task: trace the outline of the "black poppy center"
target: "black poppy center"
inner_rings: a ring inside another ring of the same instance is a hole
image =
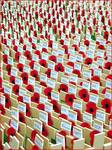
[[[58,71],[61,71],[61,67],[58,67]]]
[[[86,98],[86,94],[81,95],[84,97],[82,98]]]
[[[107,102],[105,105],[105,108],[108,108],[109,106],[109,104]]]
[[[27,80],[27,77],[23,77],[23,80]]]
[[[9,134],[12,136],[14,136],[14,133]]]
[[[16,89],[16,93],[20,92],[19,91],[19,89]]]
[[[13,79],[12,81],[13,85],[15,83]]]
[[[74,100],[71,98],[69,98],[69,101],[72,102]]]
[[[38,101],[39,100],[37,96],[35,99],[35,101]]]
[[[19,71],[22,71],[23,70],[21,66],[19,69]]]
[[[34,74],[33,77],[36,77],[36,74]]]
[[[6,98],[5,100],[7,104],[8,100],[8,99]]]
[[[93,112],[94,111],[93,108],[90,108],[90,112]]]
[[[51,96],[51,92],[48,92],[48,96]]]
[[[110,66],[109,66],[106,68],[110,70]]]
[[[42,66],[45,67],[45,65],[46,64],[42,63]]]

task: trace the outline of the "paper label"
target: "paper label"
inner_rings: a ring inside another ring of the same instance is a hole
[[[61,82],[67,84],[69,83],[69,78],[65,76],[62,76],[61,78]]]
[[[1,95],[0,96],[0,104],[4,105],[2,106],[5,107],[5,96]]]
[[[48,68],[54,70],[54,68],[55,64],[52,62],[48,62]]]
[[[11,115],[14,119],[18,120],[19,116],[18,110],[12,109],[11,111]]]
[[[40,94],[42,90],[42,87],[40,85],[36,84],[34,87],[34,91]]]
[[[55,80],[49,79],[47,81],[47,86],[53,88],[55,88]]]
[[[92,81],[91,85],[91,89],[93,89],[99,91],[100,86],[99,82],[96,82]]]
[[[4,93],[6,93],[10,95],[12,91],[11,87],[6,85],[2,86],[4,87]]]
[[[61,108],[61,114],[64,114],[68,116],[69,111],[69,107],[65,106],[62,105]]]
[[[70,74],[71,74],[73,70],[74,69],[67,66],[65,66],[65,73]]]
[[[82,129],[79,128],[75,126],[73,128],[73,136],[79,139],[83,138],[83,134]]]
[[[56,142],[57,144],[61,143],[64,148],[65,146],[65,137],[62,135],[58,133],[56,133]]]
[[[106,118],[105,113],[106,112],[100,111],[102,110],[97,110],[96,115],[96,119],[100,120],[101,121],[105,122],[105,116]]]
[[[24,104],[18,104],[18,108],[20,112],[22,112],[26,113],[26,105]]]
[[[99,96],[96,94],[92,94],[91,92],[89,100],[90,102],[94,102],[94,103],[98,104],[98,102]]]
[[[35,78],[33,77],[28,77],[28,84],[35,85]]]
[[[26,103],[31,103],[31,99],[28,95],[24,95],[23,97],[23,101]]]
[[[19,63],[25,64],[25,60],[26,60],[25,56],[20,56],[19,59]]]
[[[90,82],[83,82],[82,87],[88,90],[90,90]]]
[[[71,123],[67,121],[62,120],[61,123],[61,128],[65,130],[70,132],[71,130]]]
[[[95,122],[93,124],[93,128],[94,128],[99,131],[102,132],[103,132],[103,126],[102,125]]]
[[[48,54],[46,53],[42,53],[41,55],[42,59],[46,60],[47,62],[48,58]]]
[[[54,91],[52,91],[51,94],[51,99],[58,101],[59,101],[59,93]]]
[[[47,82],[47,75],[43,74],[41,74],[40,77],[40,81]]]
[[[82,108],[82,102],[80,101],[75,101],[73,104],[73,108],[76,109],[80,110],[81,112]]]
[[[76,87],[75,87],[71,85],[70,84],[68,91],[69,93],[76,94]]]
[[[35,139],[35,144],[41,149],[43,149],[44,143],[44,141],[37,133]]]
[[[46,102],[45,107],[45,111],[51,113],[53,110],[53,104],[52,104],[48,102]]]
[[[15,84],[20,85],[21,87],[22,83],[22,79],[18,77],[16,77],[15,80]]]
[[[57,79],[58,75],[58,72],[57,72],[53,70],[51,70],[51,78]]]
[[[26,95],[26,90],[22,88],[19,89],[19,94],[20,96],[24,96],[25,93]]]
[[[42,132],[42,122],[39,120],[38,120],[34,122],[34,129],[37,129],[41,134]]]
[[[83,114],[83,122],[87,122],[92,123],[92,114],[90,114],[86,112],[84,113]]]
[[[108,88],[112,88],[112,82],[109,78],[107,81],[106,79],[106,87]]]
[[[24,66],[24,72],[29,73],[30,71],[30,67],[25,65]]]
[[[17,121],[14,119],[12,119],[10,125],[12,127],[17,131],[18,131],[18,121]]]
[[[81,64],[77,63],[74,64],[74,69],[76,69],[80,71],[81,71]]]
[[[40,65],[35,63],[34,64],[34,69],[38,71],[39,73],[40,71]]]
[[[88,70],[89,71],[83,70],[83,77],[88,78],[90,79],[91,77],[91,72],[92,71]]]
[[[78,79],[77,75],[73,74],[75,75],[70,75],[69,80],[70,82],[74,82],[77,83]]]
[[[77,113],[75,111],[69,110],[68,117],[71,121],[77,121]]]
[[[40,111],[39,114],[39,119],[44,122],[47,123],[48,123],[48,113],[43,111]]]
[[[40,103],[41,103],[45,104],[48,100],[46,96],[40,96]]]

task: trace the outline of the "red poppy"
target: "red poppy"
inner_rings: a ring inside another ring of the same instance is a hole
[[[13,49],[15,50],[13,51],[18,51],[18,46],[14,45]]]
[[[62,45],[64,45],[64,40],[62,38],[60,41],[61,46]]]
[[[103,45],[99,45],[98,48],[99,49],[105,50],[105,47]]]
[[[32,59],[32,55],[31,55],[30,51],[26,50],[25,49],[24,56],[26,56],[27,59],[30,60]]]
[[[14,76],[10,76],[10,82],[14,84],[15,84],[15,77]]]
[[[18,63],[17,66],[18,70],[22,72],[23,70],[24,65],[20,63]]]
[[[95,115],[96,113],[97,108],[96,104],[92,102],[88,102],[86,105],[86,112],[91,113],[89,114]]]
[[[19,85],[17,85],[15,84],[12,88],[12,89],[14,93],[14,94],[18,95],[19,93]]]
[[[6,65],[6,70],[8,71],[8,75],[10,75],[11,71],[11,65],[9,64]]]
[[[36,70],[32,70],[30,73],[31,76],[36,78],[38,81],[38,71]]]
[[[60,109],[61,111],[60,106],[56,100],[51,100],[51,102],[53,105],[53,109],[55,112],[60,113]]]
[[[65,130],[62,130],[58,132],[58,134],[63,135],[65,138],[67,134]]]
[[[84,45],[89,46],[90,43],[89,40],[85,40],[84,43]]]
[[[29,83],[28,82],[28,74],[25,72],[24,71],[21,75],[24,85],[25,84]]]
[[[90,101],[89,100],[89,94],[87,90],[86,89],[82,89],[78,91],[80,92],[78,94],[81,99],[86,102]]]
[[[110,75],[107,75],[105,79],[107,80],[108,79],[112,80],[112,74],[108,74]]]
[[[52,44],[53,42],[54,41],[50,40],[48,42],[48,47],[52,48]]]
[[[17,100],[19,101],[17,102],[23,102],[23,96],[18,96]]]
[[[55,71],[60,72],[58,71],[64,72],[64,66],[60,63],[59,63],[55,65]]]
[[[108,130],[110,131],[107,131],[107,137],[111,138],[112,140],[112,130]]]
[[[65,51],[66,54],[68,54],[68,46],[67,45],[63,45],[62,47]]]
[[[95,130],[94,130],[90,132],[90,143],[92,147],[94,143],[94,138],[95,134],[101,133],[99,131]]]
[[[68,63],[67,61],[67,65],[72,66],[70,67],[74,67],[74,63],[69,61]]]
[[[56,63],[56,56],[54,55],[50,55],[49,57],[49,61],[50,60]]]
[[[78,77],[81,77],[81,74],[79,70],[75,69],[74,68],[73,73],[78,75]]]
[[[72,106],[75,98],[74,94],[66,94],[65,99],[66,104],[70,106]]]
[[[31,133],[31,139],[34,143],[36,135],[38,133],[37,130],[33,130]]]
[[[104,34],[104,39],[108,40],[109,33],[107,32],[109,31],[105,31]]]
[[[10,136],[15,136],[16,132],[16,131],[13,127],[9,127],[7,131],[8,138],[8,142],[10,140]]]
[[[8,62],[8,57],[5,53],[3,56],[3,62],[6,63]]]
[[[86,58],[85,60],[85,64],[89,65],[92,64],[92,60],[93,62],[92,58]]]
[[[104,68],[110,70],[112,66],[112,63],[110,62],[106,62],[104,66]]]
[[[95,94],[98,94],[98,91],[94,89],[93,89],[89,91],[93,93]]]
[[[31,61],[30,61],[29,65],[32,70],[34,67],[34,62],[36,61],[33,60]]]
[[[10,97],[9,95],[5,93],[4,95],[5,97],[5,107],[8,108],[11,106],[11,102]]]
[[[39,64],[44,67],[47,67],[47,63],[46,60],[42,59],[39,61]]]
[[[60,93],[61,90],[65,92],[68,92],[68,86],[65,84],[60,84],[60,86],[58,90]]]
[[[86,122],[82,122],[80,126],[82,126],[84,128],[85,127],[90,129],[91,128],[90,124]]]
[[[104,108],[107,113],[110,113],[112,109],[112,104],[110,100],[110,99],[105,98],[105,100],[104,98],[101,102],[102,108]]]
[[[47,87],[46,83],[42,81],[41,80],[40,85],[41,85],[45,87]]]
[[[39,58],[40,60],[41,56],[41,55],[39,50],[37,50],[34,52]]]
[[[23,43],[23,41],[24,41],[22,37],[20,37],[20,43],[24,44]]]
[[[48,124],[49,126],[53,126],[53,123],[52,118],[50,113],[48,113]]]
[[[61,114],[57,117],[62,118],[66,120],[68,120],[68,118],[66,114]]]
[[[48,135],[48,131],[47,127],[43,124],[42,133],[43,136],[47,137]]]
[[[34,93],[32,97],[31,96],[31,101],[37,103],[39,102],[40,96],[38,93]]]
[[[19,112],[19,121],[23,123],[25,123],[25,117],[23,113],[21,112]]]
[[[30,117],[31,115],[30,106],[27,102],[26,104],[26,116]]]
[[[78,46],[75,44],[72,45],[72,47],[76,50],[74,51],[78,51]]]
[[[43,110],[44,112],[45,108],[45,105],[40,103],[40,104],[37,105],[37,107],[39,110]]]
[[[44,89],[44,93],[47,97],[48,95],[49,100],[51,97],[52,88],[51,87],[47,87]]]
[[[50,77],[51,71],[52,70],[48,68],[46,72],[44,73],[46,74],[49,79]]]
[[[32,148],[32,150],[40,150],[38,146],[36,145],[35,144]]]
[[[15,55],[15,59],[18,63],[19,59],[19,58],[21,54],[20,52],[16,52]]]
[[[100,77],[98,76],[93,76],[91,79],[91,80],[96,81],[100,83],[102,83],[100,81]]]
[[[26,89],[31,92],[34,92],[34,88],[32,84],[31,86],[30,84],[26,86]]]
[[[4,115],[5,113],[5,109],[1,103],[0,105],[0,114]]]

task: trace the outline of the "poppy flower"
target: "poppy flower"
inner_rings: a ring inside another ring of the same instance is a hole
[[[3,56],[3,62],[6,63],[8,62],[8,57],[5,53]]]
[[[52,44],[53,42],[54,41],[50,40],[48,42],[48,47],[52,48]]]
[[[32,70],[34,67],[34,62],[36,61],[31,60],[33,61],[30,61],[29,65]]]
[[[81,74],[79,70],[75,69],[74,68],[73,73],[78,75],[78,77],[81,77]]]
[[[60,63],[59,63],[55,65],[55,71],[60,72],[58,71],[64,72],[64,66]]]
[[[23,102],[23,96],[18,96],[17,98],[18,102]]]
[[[110,70],[112,66],[112,63],[110,62],[106,62],[104,66],[104,68]]]
[[[32,55],[31,55],[30,51],[26,50],[25,49],[24,56],[26,56],[27,59],[30,60],[32,59]]]
[[[74,63],[69,61],[68,63],[67,61],[67,65],[72,66],[70,67],[74,67]]]
[[[78,91],[80,92],[78,94],[81,99],[86,102],[90,101],[89,100],[89,94],[87,90],[86,89],[82,89]]]
[[[99,45],[98,48],[99,49],[105,50],[105,47],[103,45]]]
[[[10,136],[15,136],[16,132],[16,131],[13,127],[9,127],[7,131],[8,138],[8,142],[10,140]]]
[[[61,114],[57,117],[62,118],[66,120],[68,120],[68,118],[66,114]]]
[[[46,72],[44,73],[46,74],[49,79],[50,77],[51,71],[52,70],[48,68]]]
[[[61,46],[62,45],[64,45],[64,40],[62,38],[60,41]]]
[[[19,60],[20,54],[21,56],[20,52],[16,52],[15,55],[15,59],[18,63]]]
[[[38,71],[36,70],[32,70],[30,73],[31,76],[36,78],[37,80],[38,78]]]
[[[96,81],[100,83],[100,77],[98,76],[93,76],[91,79],[91,80]]]
[[[91,128],[90,124],[86,122],[82,122],[80,125],[80,126],[85,127],[90,129]]]
[[[108,74],[110,75],[107,75],[105,79],[107,80],[108,79],[112,80],[112,74]]]
[[[109,33],[107,32],[109,31],[105,31],[104,34],[104,39],[108,40]]]
[[[23,123],[25,123],[25,117],[23,113],[21,112],[19,112],[19,121]]]
[[[44,93],[47,97],[48,95],[49,100],[51,98],[51,94],[52,88],[51,87],[47,87],[44,89]]]
[[[66,94],[65,99],[66,104],[70,106],[72,106],[75,98],[74,94]]]
[[[39,58],[40,60],[41,56],[41,55],[39,50],[37,50],[34,52]]]
[[[98,94],[98,91],[94,89],[93,89],[89,91],[93,93],[95,94]]]
[[[66,54],[68,54],[68,46],[67,45],[63,45],[62,47],[65,51]]]
[[[68,86],[65,84],[60,84],[60,86],[58,90],[60,93],[61,90],[65,92],[68,92]]]
[[[26,103],[26,116],[30,117],[31,115],[30,107],[29,103]]]
[[[15,84],[12,89],[14,93],[14,94],[18,95],[19,93],[19,85],[17,85]]]
[[[65,138],[67,134],[65,130],[62,130],[58,132],[58,134],[63,135]]]
[[[46,83],[42,81],[41,80],[40,85],[41,85],[45,87],[47,87]]]
[[[53,109],[55,112],[60,113],[60,109],[61,111],[60,106],[56,100],[51,100],[51,102],[53,105]]]
[[[20,37],[20,43],[22,43],[22,45],[24,41],[22,37]]]
[[[8,75],[10,75],[11,71],[11,65],[9,64],[6,65],[6,70],[8,71]]]
[[[1,103],[0,105],[0,114],[4,115],[5,113],[5,109]]]
[[[13,51],[18,51],[18,46],[14,45],[13,49],[15,50]]]
[[[84,43],[84,45],[89,46],[90,43],[89,40],[85,40]]]
[[[20,63],[18,63],[17,66],[18,69],[21,73],[23,70],[24,65]]]
[[[26,89],[31,92],[34,92],[34,88],[32,84],[31,86],[30,84],[26,86]]]
[[[21,77],[23,81],[24,84],[27,84],[28,80],[28,74],[25,72],[24,71],[21,75]]]
[[[15,77],[14,76],[10,76],[10,82],[14,84],[15,84]]]
[[[49,61],[50,60],[56,63],[56,56],[54,55],[50,55],[49,57]]]
[[[37,103],[39,102],[40,96],[38,93],[34,93],[32,97],[31,96],[31,101]]]
[[[11,102],[10,97],[7,93],[4,94],[5,98],[5,107],[8,108],[11,106]]]
[[[38,133],[37,130],[33,130],[31,133],[31,139],[34,143],[36,135]]]
[[[86,112],[91,113],[89,114],[95,115],[96,113],[97,108],[96,104],[92,102],[88,102],[86,105]]]
[[[48,124],[49,126],[53,126],[53,121],[52,120],[51,113],[48,113]]]
[[[39,110],[43,110],[44,112],[45,108],[45,105],[40,103],[40,104],[37,105],[37,107]]]
[[[94,130],[90,132],[90,143],[92,147],[94,143],[94,138],[95,134],[101,133],[99,131],[95,130]]]
[[[44,67],[47,67],[47,63],[46,60],[42,59],[39,61],[39,64]]]
[[[72,45],[72,47],[76,50],[74,51],[78,51],[78,46],[75,44]]]
[[[110,100],[110,99],[105,98],[105,100],[104,98],[101,102],[102,108],[104,108],[107,113],[110,113],[112,109],[112,104]]]
[[[112,140],[112,130],[108,130],[110,131],[107,131],[107,137],[111,138]]]
[[[38,146],[36,145],[35,144],[32,148],[32,150],[40,150]]]
[[[85,60],[85,64],[89,65],[92,64],[92,60],[93,62],[92,58],[86,58]]]
[[[43,124],[42,133],[43,136],[47,137],[48,135],[48,131],[47,127]]]

